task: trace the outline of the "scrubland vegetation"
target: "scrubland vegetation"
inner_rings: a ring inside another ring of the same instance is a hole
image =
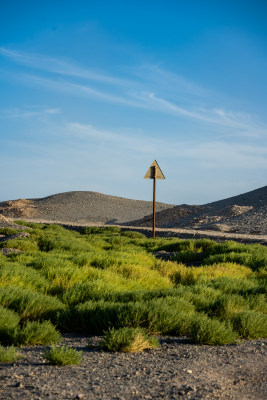
[[[202,344],[221,345],[245,339],[267,338],[267,315],[266,290],[267,268],[267,248],[260,245],[244,245],[233,242],[219,243],[206,239],[196,240],[183,240],[168,238],[148,239],[138,232],[121,232],[119,228],[86,228],[80,233],[68,230],[56,225],[22,223],[30,234],[27,238],[15,239],[0,243],[1,247],[17,248],[23,251],[5,256],[0,253],[0,344],[17,346],[51,344],[59,342],[62,333],[69,332],[88,334],[106,334],[104,341],[106,347],[110,350],[136,351],[127,349],[156,345],[156,341],[149,335],[183,335],[191,338],[193,342]],[[153,253],[160,250],[177,252],[172,262],[157,259]],[[67,359],[75,356],[62,349],[60,356]],[[48,357],[56,359],[59,351],[57,347]]]

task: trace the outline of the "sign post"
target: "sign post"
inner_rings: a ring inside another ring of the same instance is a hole
[[[153,238],[155,238],[155,215],[156,195],[156,179],[165,179],[165,178],[156,160],[154,160],[144,177],[146,179],[153,179],[153,215],[152,234]]]

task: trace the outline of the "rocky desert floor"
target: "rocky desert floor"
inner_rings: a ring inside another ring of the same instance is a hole
[[[12,364],[0,364],[0,399],[54,399],[84,399],[88,400],[113,399],[119,400],[138,399],[208,399],[265,400],[267,395],[266,371],[267,363],[267,340],[247,341],[236,345],[215,346],[195,345],[185,338],[176,337],[166,338],[160,338],[162,348],[141,353],[113,353],[102,350],[100,345],[101,337],[89,337],[74,335],[65,335],[61,343],[83,351],[83,360],[80,365],[74,366],[57,367],[49,365],[42,357],[45,347],[26,347],[20,350],[24,358]]]

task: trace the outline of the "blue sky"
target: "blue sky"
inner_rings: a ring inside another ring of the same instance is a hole
[[[157,183],[157,200],[173,204],[201,204],[242,193],[266,185],[267,167],[267,118],[266,114],[267,94],[267,2],[263,0],[246,1],[232,0],[115,1],[1,0],[0,5],[0,201],[11,199],[41,197],[70,190],[86,190],[137,199],[152,200],[152,181],[142,179],[153,160],[157,160],[167,179]]]

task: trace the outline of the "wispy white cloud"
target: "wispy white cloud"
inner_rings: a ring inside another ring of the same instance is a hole
[[[106,130],[99,129],[91,125],[86,125],[75,122],[65,124],[64,132],[68,132],[68,135],[74,139],[83,139],[82,145],[78,140],[78,147],[82,147],[85,142],[91,143],[92,139],[99,143],[107,145],[107,149],[115,149],[118,151],[126,150],[126,154],[130,152],[149,154],[154,155],[160,155],[160,158],[177,160],[177,154],[180,154],[180,158],[183,162],[201,166],[207,168],[219,169],[224,168],[228,169],[237,168],[235,169],[245,168],[256,169],[261,168],[266,169],[267,147],[254,144],[241,144],[237,142],[230,145],[225,141],[212,140],[192,141],[184,141],[169,139],[167,144],[165,140],[155,138],[145,137],[140,138],[140,134],[132,132],[131,136]],[[140,147],[140,140],[142,144]]]
[[[158,64],[143,63],[139,66],[129,68],[129,70],[133,76],[135,76],[144,83],[148,83],[152,85],[152,87],[162,89],[172,93],[173,91],[177,96],[177,93],[184,98],[185,94],[190,96],[192,99],[192,96],[205,97],[211,95],[211,91],[204,88],[191,81],[185,77],[176,73],[175,74],[165,69]]]
[[[10,109],[0,110],[0,118],[9,119],[23,118],[27,118],[45,116],[59,114],[61,109],[57,108],[46,108],[38,106],[27,106],[24,108],[14,108]]]
[[[144,109],[159,113],[167,114],[199,122],[203,125],[215,125],[226,129],[224,135],[257,137],[267,135],[267,127],[262,124],[253,116],[248,113],[232,110],[228,110],[222,106],[213,107],[213,93],[195,84],[186,78],[165,70],[157,65],[146,64],[124,70],[132,75],[127,79],[119,78],[110,74],[99,73],[78,65],[70,60],[64,60],[39,54],[30,53],[7,49],[2,47],[0,51],[1,55],[19,64],[47,72],[56,74],[56,76],[43,76],[30,73],[17,73],[12,79],[18,79],[24,83],[38,85],[50,90],[68,93],[129,107]],[[205,106],[202,105],[202,98],[205,98]],[[184,98],[186,94],[186,102]]]
[[[177,165],[179,154],[179,162],[185,168],[199,168],[203,170],[209,169],[215,170],[228,169],[234,171],[242,169],[257,170],[266,170],[267,146],[259,145],[254,143],[246,144],[235,142],[230,144],[222,140],[179,140],[169,138],[167,142],[162,138],[152,138],[132,130],[130,135],[125,131],[117,132],[78,122],[62,122],[58,121],[38,129],[39,134],[38,141],[26,142],[21,138],[16,141],[7,139],[13,147],[17,146],[22,152],[28,149],[34,155],[45,154],[55,160],[70,157],[75,162],[83,162],[88,158],[94,160],[97,170],[101,163],[112,165],[117,157],[121,160],[127,161],[130,153],[132,159],[139,157],[151,157],[151,161],[158,157],[171,165]],[[57,142],[51,147],[49,138],[53,136],[57,131]],[[41,137],[45,138],[47,145],[42,140],[42,144],[37,143]],[[176,174],[177,167],[171,170]]]
[[[232,111],[227,111],[223,109],[206,108],[202,107],[192,108],[185,108],[163,98],[159,97],[154,93],[144,92],[135,95],[134,97],[149,108],[159,112],[169,113],[174,115],[181,116],[200,121],[205,123],[218,125],[231,128],[235,128],[240,131],[241,130],[244,135],[254,137],[260,135],[267,134],[267,127],[261,126],[258,122],[254,121],[251,115],[247,113],[236,112]],[[237,134],[236,130],[235,134]]]
[[[230,144],[223,140],[190,140],[186,138],[180,140],[173,137],[169,139],[149,137],[141,131],[132,129],[130,133],[126,130],[104,129],[93,124],[85,124],[78,121],[64,121],[54,120],[48,124],[34,124],[34,129],[38,131],[38,135],[24,136],[22,128],[19,136],[11,138],[8,134],[4,141],[1,137],[0,159],[3,166],[7,164],[19,163],[22,167],[14,169],[14,177],[25,182],[23,177],[29,177],[29,190],[34,197],[38,188],[42,193],[44,181],[49,189],[49,194],[70,190],[94,190],[109,194],[126,196],[140,199],[145,198],[150,199],[151,186],[142,178],[153,159],[157,159],[167,178],[159,191],[160,200],[179,204],[183,202],[194,202],[198,204],[240,193],[239,189],[246,191],[247,186],[242,183],[242,178],[246,173],[246,180],[251,179],[251,189],[264,184],[264,176],[266,172],[267,147],[254,142],[243,144],[237,140]],[[221,177],[232,190],[225,195],[225,187],[221,183]],[[7,155],[6,147],[12,148],[12,154]],[[25,193],[25,188],[21,187],[21,193]],[[53,142],[56,131],[57,137]]]
[[[150,138],[141,136],[140,138],[140,134],[132,132],[131,135],[127,135],[125,132],[121,133],[117,133],[109,130],[105,130],[97,128],[91,125],[87,125],[76,122],[68,123],[65,126],[64,132],[67,132],[69,136],[75,139],[79,138],[90,143],[91,140],[95,140],[102,145],[106,145],[110,148],[115,148],[121,150],[134,151],[134,152],[150,154],[156,151],[161,147],[162,143],[160,140],[156,139],[151,140]],[[142,140],[142,146],[140,146],[140,140]]]
[[[109,74],[101,74],[93,71],[88,68],[82,67],[69,60],[64,60],[46,56],[41,54],[35,53],[30,53],[13,50],[1,47],[0,52],[1,55],[8,58],[17,63],[22,65],[62,75],[66,75],[80,78],[84,78],[90,80],[97,81],[109,84],[122,86],[129,85],[131,82],[128,80],[108,75]]]
[[[81,96],[102,100],[112,103],[116,103],[128,106],[145,108],[145,105],[143,106],[137,101],[128,97],[122,93],[122,95],[118,95],[110,93],[102,89],[96,89],[92,87],[87,84],[82,84],[70,82],[64,79],[53,79],[41,77],[35,75],[25,74],[19,74],[21,75],[16,75],[15,79],[19,80],[24,83],[26,82],[32,84],[38,85],[50,90],[68,93],[76,95]]]

